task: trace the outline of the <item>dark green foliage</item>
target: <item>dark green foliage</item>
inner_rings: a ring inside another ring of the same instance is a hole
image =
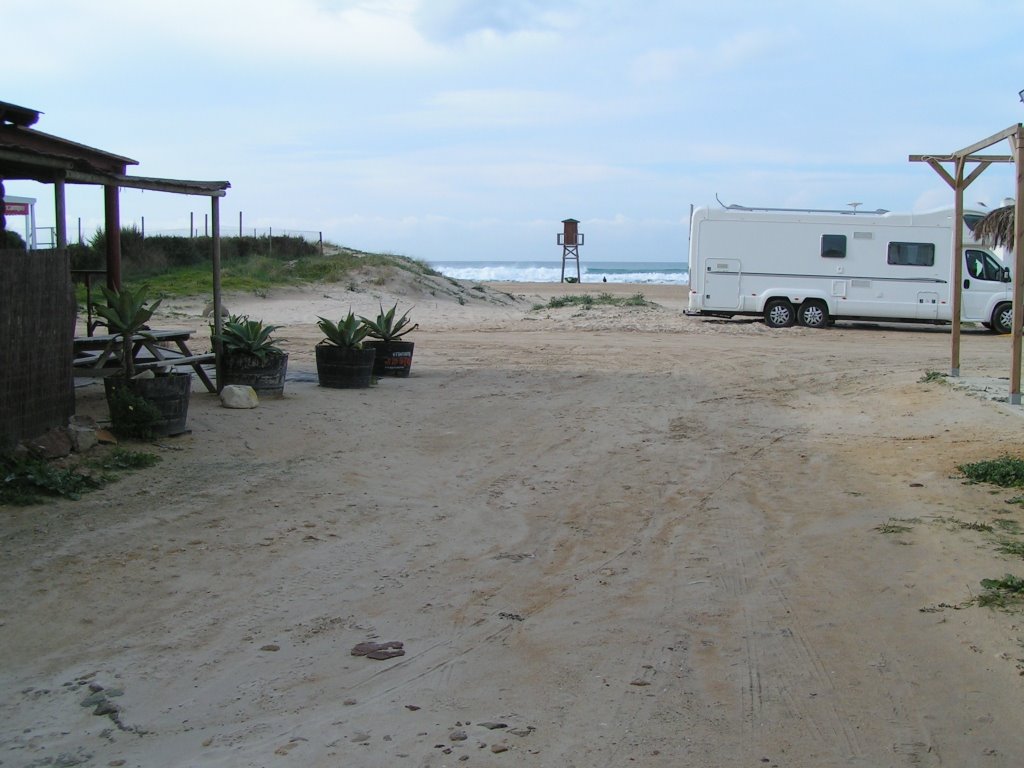
[[[319,316],[318,326],[325,336],[328,343],[346,349],[361,349],[363,341],[370,330],[363,318],[358,318],[350,311],[346,317],[334,322]]]
[[[105,470],[125,470],[147,468],[153,466],[160,461],[160,456],[144,452],[134,451],[120,447],[116,447],[104,458],[98,463],[99,467]]]
[[[102,270],[106,268],[106,262],[104,254],[96,251],[89,245],[74,243],[67,246],[72,270],[82,270],[86,269],[95,270]]]
[[[135,292],[127,288],[118,291],[102,286],[101,290],[106,302],[94,301],[92,308],[95,315],[103,318],[110,332],[121,336],[123,374],[126,379],[134,375],[134,357],[131,351],[134,335],[139,334],[146,336],[145,327],[162,300],[148,303],[147,292],[145,288]]]
[[[1003,487],[1024,487],[1024,460],[1008,456],[1004,456],[996,459],[961,465],[957,467],[970,481],[978,483],[987,483]]]
[[[2,456],[0,460],[0,504],[8,504],[14,506],[23,506],[41,503],[46,496],[76,499],[84,491],[99,487],[103,484],[103,480],[79,471],[78,468],[64,468],[46,461],[29,457],[20,457]]]
[[[212,252],[212,238],[207,236],[187,237],[152,235],[144,237],[138,228],[131,226],[120,229],[122,272],[133,277],[143,277],[161,272],[170,268],[210,264]],[[319,253],[319,245],[296,236],[282,235],[270,237],[221,237],[221,258],[224,265],[237,260],[244,260],[259,255],[267,255],[280,262],[315,256]],[[92,256],[80,251],[73,254],[73,268],[100,268],[105,263],[106,235],[105,230],[97,230],[86,249]]]
[[[268,356],[283,354],[283,350],[277,346],[270,335],[279,327],[274,325],[267,325],[261,320],[253,320],[245,316],[233,316],[222,326],[222,332],[219,336],[215,335],[213,339],[222,341],[225,352],[229,354],[235,353],[248,354],[258,358],[261,362],[265,362]]]
[[[26,250],[26,244],[24,240],[18,233],[8,229],[0,230],[0,250]]]
[[[1002,579],[982,579],[980,583],[986,591],[978,597],[978,604],[984,606],[1005,607],[1012,601],[1019,601],[1024,595],[1024,579],[1007,573]]]
[[[150,467],[159,461],[159,457],[152,454],[132,451],[122,448],[117,448],[99,459],[67,465],[26,456],[20,457],[0,456],[0,504],[15,506],[24,506],[42,503],[47,498],[61,498],[76,499],[83,493],[103,486],[117,478],[112,472]]]
[[[127,386],[117,386],[109,396],[108,403],[113,431],[120,437],[148,440],[154,436],[154,426],[163,418],[159,409],[147,400],[131,391]]]
[[[387,342],[397,340],[418,328],[418,323],[408,327],[411,321],[408,317],[409,310],[396,320],[395,316],[397,308],[397,303],[386,312],[381,304],[379,314],[374,321],[362,316],[361,321],[367,326],[369,337]]]

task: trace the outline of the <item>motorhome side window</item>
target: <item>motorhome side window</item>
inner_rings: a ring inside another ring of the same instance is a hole
[[[918,266],[930,267],[934,266],[935,256],[935,245],[931,243],[890,242],[888,246],[888,264],[893,265]]]
[[[821,238],[821,256],[824,258],[845,258],[846,254],[846,235],[836,235],[824,234]]]

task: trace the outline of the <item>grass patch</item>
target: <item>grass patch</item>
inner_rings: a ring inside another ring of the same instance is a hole
[[[944,519],[956,529],[977,531],[990,533],[994,531],[994,527],[990,524],[977,521],[966,521],[952,517]]]
[[[946,383],[947,374],[936,371],[927,371],[918,381],[921,383]]]
[[[40,504],[48,499],[57,498],[77,499],[84,493],[101,487],[117,479],[116,472],[150,467],[159,461],[159,457],[152,454],[116,448],[103,456],[90,460],[67,463],[51,462],[27,456],[0,456],[0,505],[25,506]]]
[[[113,471],[134,470],[152,467],[160,461],[160,457],[154,454],[140,451],[134,451],[126,448],[116,447],[106,456],[92,464],[106,471]]]
[[[891,519],[875,527],[875,530],[883,534],[895,534],[906,533],[912,530],[911,526],[905,525],[900,522],[893,519]]]
[[[594,306],[653,306],[653,304],[645,299],[641,292],[629,297],[617,297],[609,293],[605,292],[595,296],[591,294],[557,296],[550,299],[546,305],[534,305],[533,310],[554,309],[570,306],[577,306],[588,309]]]
[[[998,550],[999,552],[1024,558],[1024,542],[1016,541],[1005,541],[1000,543]]]
[[[1009,456],[1004,456],[996,459],[967,464],[959,465],[958,468],[970,482],[979,483],[987,483],[1003,487],[1024,487],[1024,460]]]
[[[316,253],[285,259],[263,254],[253,254],[226,259],[221,263],[222,290],[263,295],[270,289],[281,286],[292,286],[310,283],[338,283],[356,286],[352,273],[370,270],[380,270],[379,284],[387,283],[388,273],[402,272],[437,277],[441,274],[422,261],[398,255],[369,253],[348,249],[331,249],[337,251],[322,256]],[[156,297],[180,297],[209,294],[212,290],[212,273],[208,263],[183,265],[163,265],[151,270],[141,266],[125,269],[124,285],[134,290],[144,286]],[[85,286],[77,286],[76,294],[80,303],[85,301]]]
[[[989,607],[1007,607],[1012,604],[1019,603],[1024,597],[1024,579],[1007,573],[1002,579],[981,579],[981,585],[985,591],[976,599],[979,605]]]
[[[1004,518],[997,518],[993,521],[993,525],[1008,533],[1015,534],[1021,533],[1021,528],[1020,524],[1017,520]]]

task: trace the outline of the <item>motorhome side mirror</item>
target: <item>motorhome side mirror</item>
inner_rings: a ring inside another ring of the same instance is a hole
[[[1011,282],[1011,276],[1010,271],[1008,267],[1002,267],[1002,281],[1007,283]]]

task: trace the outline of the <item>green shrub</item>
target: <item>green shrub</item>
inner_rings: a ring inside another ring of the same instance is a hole
[[[149,440],[154,436],[154,427],[162,417],[160,411],[149,401],[133,392],[126,386],[118,386],[108,399],[109,408],[113,430],[120,437]]]
[[[59,498],[77,499],[83,493],[103,486],[117,478],[112,472],[150,467],[159,461],[159,456],[118,447],[99,459],[74,462],[68,465],[27,456],[0,455],[0,503],[15,506],[24,506],[42,503],[47,498]]]
[[[15,231],[5,229],[0,231],[0,250],[26,250],[26,244],[23,238]]]
[[[957,467],[970,481],[978,483],[987,483],[1003,487],[1024,487],[1024,460],[1009,456],[1004,456],[996,459],[960,465]]]

